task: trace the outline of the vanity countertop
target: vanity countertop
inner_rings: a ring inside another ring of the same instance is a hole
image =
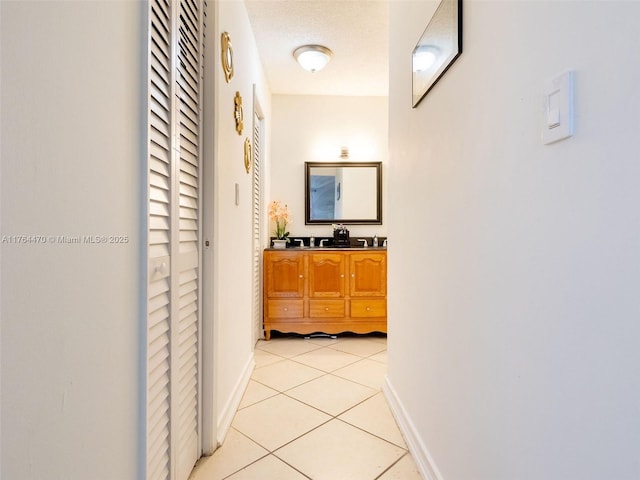
[[[272,247],[265,248],[265,250],[282,251],[386,251],[388,247],[321,247],[317,246],[313,247],[306,246],[302,247],[296,246],[294,247],[288,247],[285,249],[272,248]]]

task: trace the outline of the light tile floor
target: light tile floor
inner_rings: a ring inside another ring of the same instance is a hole
[[[411,480],[421,480],[420,476],[381,390],[386,372],[386,336],[340,336],[336,339],[288,337],[258,342],[255,352],[256,367],[224,443],[212,456],[201,460],[192,475],[191,480]]]

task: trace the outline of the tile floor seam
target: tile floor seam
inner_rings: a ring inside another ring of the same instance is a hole
[[[336,420],[348,427],[353,428],[378,439],[381,440],[385,443],[402,451],[402,455],[391,464],[384,470],[385,472],[391,468],[402,458],[407,455],[408,451],[406,448],[398,446],[373,434],[340,419],[336,418],[332,418],[321,425],[316,426],[316,427],[295,439],[279,447],[271,453],[282,461],[288,464],[285,460],[278,455],[278,451],[283,450],[288,446],[291,445],[306,436],[311,434],[315,431],[327,425],[334,420]],[[377,480],[383,473],[382,471],[380,474],[372,478],[363,478],[358,480]],[[303,475],[307,476],[304,472]]]
[[[288,462],[286,461],[282,458],[278,456],[274,453],[270,453],[270,455],[282,462],[297,472],[308,480],[313,480],[313,479],[298,468],[295,467]]]
[[[277,392],[276,395],[272,395],[270,398],[277,395],[278,394],[283,393],[282,391],[266,384],[266,383],[260,381],[252,377],[250,379],[255,382],[261,385],[271,389]],[[254,405],[263,401],[267,399],[268,398],[264,398],[253,404],[251,405]],[[249,407],[247,406],[248,407],[243,407],[243,409]]]
[[[235,475],[248,467],[267,457],[272,454],[268,451],[267,453],[255,460],[249,463],[244,465],[238,469],[234,471],[228,475],[224,476],[221,480],[225,480],[228,479],[234,475]]]
[[[344,380],[346,380],[358,385],[366,387],[375,389],[377,393],[382,391],[382,387],[373,387],[364,383],[358,382],[353,380],[346,377],[343,377],[332,372],[332,374]]]
[[[298,468],[290,464],[290,463],[279,457],[274,453],[270,453],[270,455],[282,462],[291,468],[299,473],[307,479],[309,480],[313,480],[312,478],[307,475]]]
[[[362,427],[351,423],[345,420],[340,418],[336,418],[336,419],[350,426],[358,429],[383,441],[399,448],[405,451],[408,451],[408,447],[406,446],[399,445],[379,435],[369,431]],[[402,438],[404,442],[404,437],[402,437]],[[343,414],[345,413],[347,412],[343,412]]]
[[[323,410],[304,401],[290,395],[286,392],[280,392],[280,394],[284,395],[303,404],[320,412],[330,416],[335,419],[349,411],[365,402],[370,399],[376,395],[381,392],[374,392],[369,396],[361,400],[337,414],[335,415],[329,412]],[[294,389],[298,387],[294,387],[288,390],[289,391]],[[331,375],[330,373],[326,375]]]
[[[359,358],[359,359],[352,362],[329,371],[325,370],[321,370],[315,367],[313,367],[309,365],[299,361],[295,361],[295,357],[289,359],[301,365],[316,369],[321,371],[324,373],[332,373],[337,370],[341,369],[354,364],[362,360],[362,358]]]
[[[308,380],[306,380],[299,384],[281,391],[280,393],[286,394],[285,393],[297,388],[301,386],[317,380],[325,377],[332,374],[329,372],[322,372],[323,374],[318,377],[313,378]]]
[[[337,419],[332,417],[318,425],[292,439],[272,450],[268,449],[269,448],[259,445],[268,450],[270,454],[274,454],[276,457],[280,459],[276,454],[278,450],[282,449],[288,445],[295,442],[301,438],[323,426],[332,421]]]
[[[297,398],[293,397],[285,392],[280,392],[280,394],[298,402],[323,414],[331,416],[333,418],[331,419],[336,418],[333,414],[324,411],[320,409]],[[298,387],[293,387],[296,388]]]
[[[230,474],[222,478],[221,480],[227,480],[244,470],[261,461],[270,456],[275,458],[297,472],[304,477],[309,480],[314,480],[312,479],[297,468],[287,462],[273,453],[274,452],[269,452],[261,457],[247,464]]]
[[[320,378],[325,375],[331,372],[326,372],[310,366],[302,364],[298,362],[293,362],[305,367],[310,368],[317,371],[323,375],[306,380],[302,383],[286,389],[282,390],[281,389],[265,383],[253,377],[253,373],[255,373],[255,368],[250,378],[250,379],[262,385],[282,393],[286,391],[308,382],[312,381],[315,379]],[[272,365],[268,365],[268,367]],[[291,359],[286,359],[289,360]]]
[[[254,370],[263,368],[278,364],[289,359],[285,357],[280,357],[280,359],[266,365],[264,365],[258,366],[257,363],[254,367]],[[255,358],[254,356],[254,360],[255,362]]]
[[[404,458],[408,455],[410,455],[410,453],[407,449],[407,451],[387,468],[376,477],[372,480],[377,480],[381,478],[389,471],[393,468]]]

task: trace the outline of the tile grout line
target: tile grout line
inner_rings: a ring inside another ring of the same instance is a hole
[[[382,387],[374,387],[339,375],[334,372],[344,368],[355,365],[363,360],[368,359],[379,364],[386,365],[385,361],[375,360],[370,357],[386,352],[386,345],[380,351],[366,355],[351,352],[335,348],[341,341],[334,342],[330,345],[318,345],[305,339],[305,342],[318,347],[308,351],[289,356],[284,356],[280,353],[265,350],[256,345],[255,349],[265,353],[279,357],[276,361],[254,369],[250,379],[258,384],[271,390],[275,393],[243,407],[239,411],[259,404],[280,395],[330,417],[328,419],[272,450],[261,444],[246,434],[234,427],[232,422],[232,428],[253,443],[264,449],[267,453],[225,477],[227,479],[256,463],[263,460],[269,456],[272,456],[307,479],[312,480],[309,476],[277,455],[278,451],[333,421],[336,420],[397,448],[404,452],[401,456],[372,480],[378,479],[392,468],[403,458],[408,454],[408,449],[338,417],[360,406],[382,392]],[[334,415],[297,398],[291,396],[288,392],[317,380],[331,376],[371,390],[371,394],[345,409]],[[258,380],[253,377],[254,373],[259,369],[282,363],[283,360],[290,360],[296,364],[318,371],[321,375],[302,382],[286,389],[276,388]],[[357,360],[328,371],[303,363],[295,358],[304,355],[319,352],[325,349],[330,349],[337,352],[355,356]],[[384,342],[370,342],[380,345]]]

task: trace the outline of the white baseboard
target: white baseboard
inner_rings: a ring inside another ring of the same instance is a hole
[[[242,374],[234,386],[232,393],[218,417],[217,436],[218,447],[222,444],[230,428],[233,419],[241,401],[250,379],[255,366],[255,361],[253,351],[243,370]]]
[[[393,415],[395,418],[407,444],[410,452],[423,479],[428,480],[444,480],[436,466],[434,461],[415,426],[408,415],[401,401],[391,383],[386,376],[383,391],[388,402]]]

